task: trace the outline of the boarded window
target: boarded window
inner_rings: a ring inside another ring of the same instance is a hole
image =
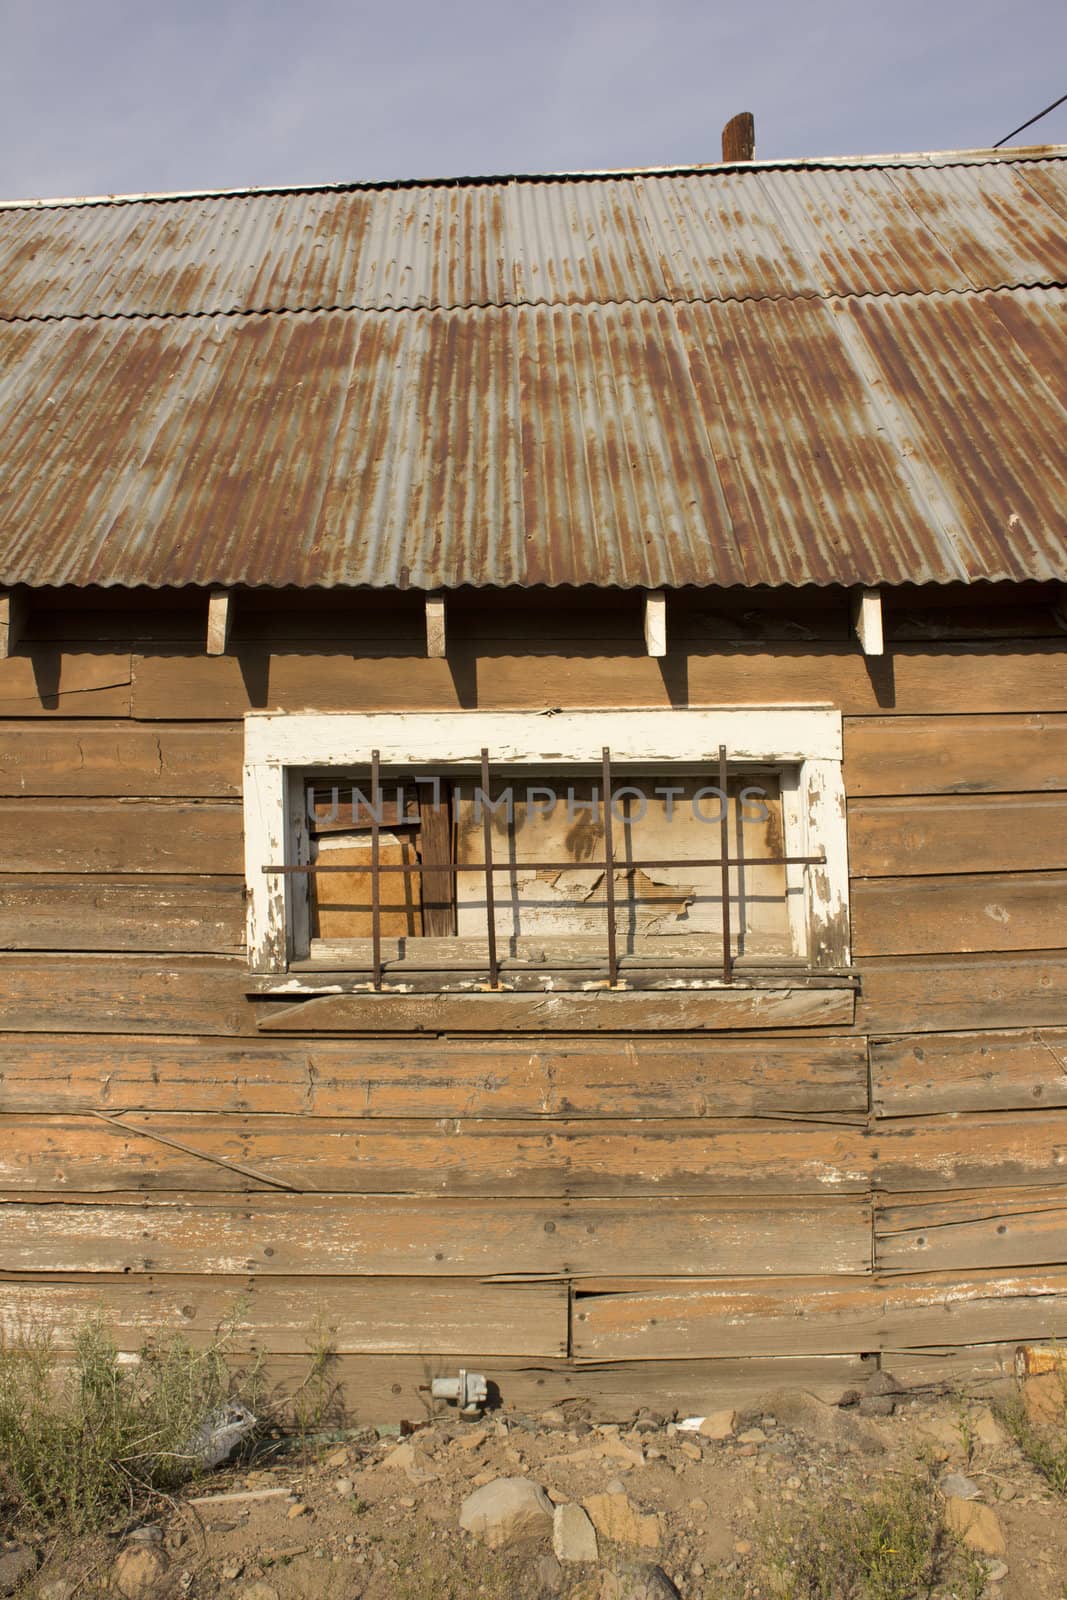
[[[368,774],[345,774],[308,786],[312,865],[330,869],[310,875],[310,937],[362,959],[373,925],[374,814],[377,818],[379,936],[390,942],[393,959],[411,953],[411,940],[446,937],[474,947],[485,945],[488,909],[485,875],[485,817],[491,829],[496,935],[506,956],[540,962],[603,951],[608,915],[604,812],[599,780],[589,774],[523,772],[522,777],[493,776],[486,796],[474,776],[384,775],[374,809]],[[654,960],[721,953],[722,907],[721,828],[723,801],[712,775],[667,772],[614,775],[612,786],[614,920],[620,955]],[[731,926],[736,957],[785,958],[800,956],[790,904],[789,868],[773,858],[783,856],[783,773],[776,768],[731,773],[725,804],[729,829]]]

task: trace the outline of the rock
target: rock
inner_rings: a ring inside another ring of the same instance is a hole
[[[751,1554],[753,1547],[752,1542],[745,1539],[736,1539],[733,1545],[733,1549],[736,1554],[743,1557]]]
[[[160,1550],[150,1545],[135,1544],[128,1546],[119,1552],[115,1560],[113,1570],[113,1581],[118,1593],[130,1600],[139,1600],[143,1596],[149,1595],[165,1574],[168,1564],[166,1558]]]
[[[1007,1435],[988,1407],[983,1407],[976,1414],[972,1420],[973,1433],[977,1441],[986,1447],[995,1448],[1004,1446],[1008,1443]]]
[[[36,1569],[37,1561],[34,1551],[24,1545],[0,1552],[0,1594],[13,1594]]]
[[[738,1435],[739,1442],[743,1444],[759,1444],[766,1441],[767,1436],[763,1429],[758,1427],[754,1427],[746,1430]]]
[[[988,1563],[986,1575],[989,1582],[993,1583],[1000,1582],[1008,1575],[1009,1569],[1007,1563],[1001,1560],[995,1560]]]
[[[460,1526],[492,1549],[496,1549],[547,1536],[552,1532],[554,1514],[552,1505],[542,1489],[529,1478],[498,1478],[478,1489],[462,1503],[459,1520]]]
[[[256,1581],[242,1591],[242,1600],[280,1600],[278,1592],[274,1587],[263,1581]]]
[[[381,1463],[381,1467],[404,1472],[410,1481],[414,1483],[430,1481],[436,1477],[436,1473],[427,1463],[425,1457],[418,1452],[411,1440],[406,1440],[390,1450]]]
[[[645,1465],[645,1458],[640,1448],[627,1445],[620,1438],[608,1436],[589,1445],[567,1453],[546,1457],[545,1465],[558,1465],[563,1464],[574,1467],[593,1465],[605,1461],[610,1462],[619,1467],[636,1468]]]
[[[941,1481],[941,1489],[946,1498],[955,1498],[965,1500],[974,1500],[980,1497],[981,1491],[978,1485],[971,1479],[960,1473],[949,1473]]]
[[[571,1502],[556,1506],[553,1523],[553,1549],[556,1557],[562,1563],[596,1562],[598,1558],[598,1547],[595,1529],[586,1511],[578,1504]]]
[[[960,1455],[962,1451],[962,1438],[959,1425],[939,1417],[933,1417],[917,1423],[918,1430],[923,1436],[931,1440],[946,1453],[935,1458],[942,1460],[948,1459],[950,1455]]]
[[[333,1486],[333,1490],[336,1495],[341,1498],[346,1498],[354,1493],[355,1486],[353,1479],[342,1477],[335,1480]]]
[[[559,1594],[563,1587],[563,1571],[559,1561],[554,1554],[545,1553],[539,1557],[535,1569],[535,1578],[542,1592],[548,1594]]]
[[[867,1396],[878,1397],[894,1396],[903,1393],[903,1387],[890,1372],[883,1370],[874,1372],[867,1382],[865,1392]]]
[[[241,1577],[244,1569],[244,1564],[241,1559],[237,1558],[224,1564],[221,1570],[221,1574],[224,1579],[231,1582],[236,1580]]]
[[[622,1564],[617,1570],[604,1572],[601,1579],[599,1600],[679,1600],[679,1592],[660,1566],[646,1563]]]
[[[896,1407],[896,1400],[890,1395],[866,1395],[861,1398],[857,1408],[859,1415],[865,1417],[888,1417],[893,1415]]]
[[[992,1508],[974,1501],[953,1497],[946,1499],[945,1517],[948,1527],[961,1538],[964,1544],[978,1552],[996,1557],[1003,1557],[1006,1553],[1006,1542],[999,1518]]]
[[[709,1414],[703,1420],[698,1431],[701,1436],[715,1440],[722,1440],[732,1436],[736,1429],[737,1413],[733,1410],[720,1410]]]
[[[456,1438],[455,1443],[456,1449],[468,1452],[478,1451],[488,1438],[488,1430],[484,1427],[474,1427],[467,1430]]]
[[[703,1459],[703,1454],[699,1445],[690,1440],[683,1440],[679,1446],[680,1452],[686,1457],[691,1460],[699,1462]]]
[[[332,1453],[325,1461],[325,1466],[330,1469],[337,1469],[348,1465],[349,1455],[347,1448],[340,1448]]]
[[[308,1514],[309,1508],[305,1503],[299,1501],[288,1508],[287,1515],[287,1520],[295,1520]]]
[[[127,1537],[127,1544],[159,1545],[163,1543],[163,1529],[157,1524],[147,1524],[132,1530]]]
[[[883,1453],[886,1446],[875,1424],[835,1405],[828,1404],[803,1391],[783,1389],[768,1397],[769,1407],[782,1427],[838,1449],[871,1454]]]
[[[76,1592],[76,1585],[74,1581],[66,1578],[58,1578],[45,1581],[40,1584],[37,1591],[40,1600],[71,1600]]]
[[[647,1549],[658,1549],[661,1536],[660,1518],[654,1514],[640,1512],[625,1493],[607,1493],[589,1496],[583,1503],[598,1534],[612,1542],[633,1545]]]
[[[658,1413],[643,1408],[638,1414],[633,1425],[633,1430],[639,1433],[651,1433],[659,1431],[664,1426],[664,1418]]]
[[[1027,1378],[1022,1389],[1023,1404],[1028,1420],[1037,1427],[1056,1427],[1063,1424],[1065,1411],[1065,1391],[1063,1379],[1058,1373],[1048,1373]]]

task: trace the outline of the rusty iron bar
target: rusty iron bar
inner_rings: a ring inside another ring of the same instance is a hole
[[[755,866],[788,864],[825,865],[825,854],[814,855],[736,856],[728,857],[725,864],[729,866]],[[684,866],[698,868],[723,866],[723,857],[697,858],[682,856],[662,859],[627,859],[623,870]],[[575,868],[574,857],[564,860],[537,862],[520,861],[490,864],[489,871],[511,873],[517,870],[544,871],[561,871]],[[351,865],[312,864],[308,865],[264,865],[261,870],[268,874],[314,874],[322,872],[352,872]],[[432,865],[433,872],[468,873],[484,873],[487,869],[485,862],[467,863],[448,862]],[[419,873],[425,870],[421,863],[399,865],[381,864],[379,872]]]
[[[610,752],[609,747],[604,747],[602,752],[603,772],[603,786],[602,801],[604,816],[605,889],[607,927],[608,978],[610,986],[616,986],[618,975],[618,966],[616,941],[614,876],[614,857],[612,819],[612,798]]]
[[[372,969],[374,990],[380,990],[382,985],[380,881],[379,792],[379,750],[374,749],[371,758],[371,797],[372,807],[371,830],[371,885],[372,907]]]
[[[483,748],[481,752],[481,774],[485,883],[489,971],[490,986],[495,989],[499,987],[499,969],[496,940],[492,850],[492,827],[489,812],[490,780],[488,749]]]
[[[723,966],[723,980],[725,984],[731,983],[733,966],[731,943],[730,888],[728,771],[727,767],[726,746],[719,745],[719,784],[721,811],[720,825],[721,853]],[[741,863],[743,868],[744,859],[743,849]]]

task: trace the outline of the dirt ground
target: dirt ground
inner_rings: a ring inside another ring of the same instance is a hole
[[[502,1411],[468,1423],[449,1413],[401,1438],[397,1429],[345,1431],[293,1448],[288,1440],[267,1441],[256,1464],[213,1472],[134,1534],[53,1551],[19,1592],[36,1600],[74,1600],[74,1596],[232,1597],[236,1600],[508,1600],[557,1594],[578,1600],[671,1592],[627,1587],[618,1576],[630,1558],[658,1565],[685,1600],[715,1600],[722,1594],[769,1598],[777,1591],[764,1563],[769,1527],[776,1516],[826,1497],[856,1500],[925,1462],[934,1476],[931,1493],[952,1496],[959,1527],[982,1548],[976,1588],[958,1591],[961,1600],[982,1591],[989,1600],[1063,1600],[1067,1593],[1067,1504],[1033,1471],[997,1420],[987,1395],[917,1391],[835,1407],[793,1390],[771,1394],[733,1418],[731,1431],[719,1441],[647,1412],[617,1424],[591,1424],[576,1401],[531,1418]],[[600,1529],[596,1562],[556,1561],[550,1523],[524,1542],[493,1553],[459,1526],[461,1505],[477,1488],[500,1478],[529,1478],[556,1504],[585,1501]],[[723,1432],[732,1420],[717,1413],[711,1430]]]

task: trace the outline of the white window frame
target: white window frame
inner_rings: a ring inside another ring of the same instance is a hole
[[[603,746],[609,746],[613,763],[688,766],[717,763],[719,746],[724,744],[730,762],[774,763],[794,769],[796,782],[783,784],[783,818],[786,855],[825,855],[825,865],[787,868],[787,884],[805,891],[789,897],[798,921],[796,947],[806,949],[809,969],[840,968],[849,964],[847,833],[842,765],[841,711],[827,706],[770,707],[532,712],[249,713],[245,719],[244,806],[245,859],[248,900],[247,940],[250,970],[260,975],[285,973],[293,952],[307,944],[307,897],[294,893],[293,874],[267,873],[264,868],[308,859],[303,775],[308,769],[367,767],[376,748],[383,767],[478,767],[482,748],[488,748],[493,767],[549,769],[598,764]]]

